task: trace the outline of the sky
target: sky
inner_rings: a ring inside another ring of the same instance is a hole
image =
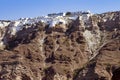
[[[71,11],[75,12],[76,11],[85,11],[89,10],[93,13],[101,13],[109,11],[119,11],[120,9],[120,0],[113,0],[115,1],[111,0],[0,0],[0,20],[13,20],[21,18],[31,17],[31,18],[39,16],[44,16],[50,13],[55,13]]]

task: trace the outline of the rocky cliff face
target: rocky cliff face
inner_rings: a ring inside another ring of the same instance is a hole
[[[20,22],[6,21],[1,21],[0,30],[0,80],[119,80],[120,78],[120,12],[107,12],[109,13],[98,14],[88,15],[90,14],[81,15],[83,16],[79,15],[76,19],[67,19],[67,24],[59,23],[55,25],[53,26],[55,27],[49,27],[50,24],[47,24],[43,22],[39,21],[29,24],[28,23],[24,24]]]

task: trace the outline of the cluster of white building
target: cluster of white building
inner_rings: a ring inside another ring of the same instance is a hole
[[[0,21],[0,28],[3,27],[8,26],[8,25],[12,27],[10,27],[11,29],[11,34],[14,35],[15,35],[16,32],[23,29],[24,26],[22,25],[29,24],[30,25],[36,23],[40,21],[49,25],[49,27],[55,27],[56,25],[57,24],[62,23],[63,24],[67,24],[69,20],[76,20],[78,17],[79,15],[79,19],[85,21],[87,21],[92,14],[91,15],[90,11],[85,12],[79,11],[81,12],[69,12],[71,14],[68,16],[66,15],[68,12],[64,13],[57,13],[49,14],[46,16],[39,17],[33,18],[21,18],[17,20],[9,22]],[[28,28],[30,26],[27,26],[24,28]]]

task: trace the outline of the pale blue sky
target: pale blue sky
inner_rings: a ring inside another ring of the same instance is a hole
[[[119,11],[120,9],[120,0],[113,0],[115,1],[111,0],[0,0],[0,9],[1,7],[0,14],[0,20],[15,19],[19,19],[21,17],[35,17],[39,16],[46,15],[49,13],[59,12],[74,11],[78,11],[82,10],[85,11],[89,10],[94,13],[100,13],[110,11]]]

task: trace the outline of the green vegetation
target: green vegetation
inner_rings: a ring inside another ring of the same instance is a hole
[[[71,12],[67,12],[66,15],[66,16],[70,16],[71,14]]]

